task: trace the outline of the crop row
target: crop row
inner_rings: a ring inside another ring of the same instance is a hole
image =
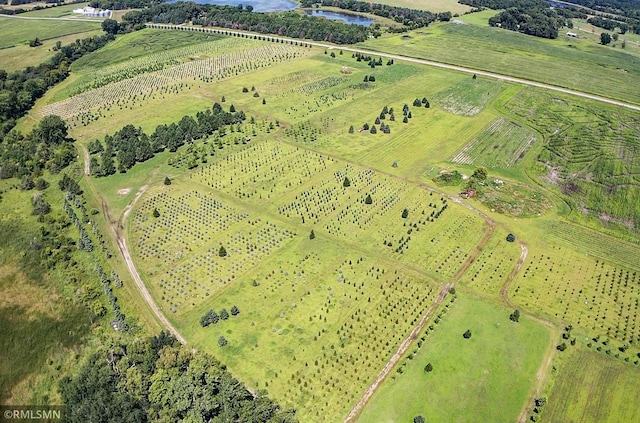
[[[92,109],[104,106],[108,107],[116,105],[120,101],[129,102],[149,93],[168,86],[174,86],[181,81],[200,79],[207,82],[218,80],[290,60],[305,54],[305,50],[299,47],[277,44],[268,44],[206,59],[193,61],[186,63],[110,84],[43,107],[40,111],[41,116],[55,114],[67,119]]]
[[[460,149],[453,157],[451,161],[455,163],[470,165],[481,165],[492,168],[508,168],[514,166],[525,154],[536,139],[535,134],[529,129],[503,118],[498,118],[492,122],[489,126]]]
[[[201,55],[214,56],[261,45],[257,41],[232,37],[219,40],[166,50],[140,57],[135,58],[116,64],[97,69],[92,75],[92,81],[75,89],[74,95],[146,73],[158,71],[171,66],[179,65],[184,59],[199,60]]]

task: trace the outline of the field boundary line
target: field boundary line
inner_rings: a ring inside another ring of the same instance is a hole
[[[161,29],[222,33],[234,35],[246,35],[259,36],[269,41],[296,42],[328,49],[335,49],[368,55],[377,55],[384,58],[404,61],[481,76],[495,79],[548,90],[576,96],[633,110],[640,111],[640,105],[630,103],[580,91],[526,79],[514,77],[486,71],[424,59],[401,55],[386,53],[369,49],[363,49],[338,45],[332,45],[305,39],[295,39],[247,31],[241,31],[224,28],[210,28],[147,23],[145,27]]]

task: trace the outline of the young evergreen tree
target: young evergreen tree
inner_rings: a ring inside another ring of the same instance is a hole
[[[372,198],[370,194],[368,194],[365,200],[365,204],[369,205],[372,204]]]
[[[165,177],[164,181],[164,185],[169,186],[167,185],[171,185],[172,182],[170,178],[169,177]]]
[[[313,230],[311,230],[309,238],[312,240],[315,238],[315,234]]]
[[[227,252],[225,248],[223,247],[225,246],[221,246],[219,250],[219,256],[221,257],[225,257],[227,256]]]
[[[343,182],[343,187],[350,187],[350,180],[345,175],[345,178]]]
[[[157,208],[154,208],[153,213],[153,217],[156,218],[160,217],[160,214]]]

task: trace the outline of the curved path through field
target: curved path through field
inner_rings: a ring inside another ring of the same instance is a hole
[[[147,27],[151,28],[166,29],[172,29],[202,32],[224,33],[235,35],[242,35],[259,36],[273,41],[290,42],[298,42],[327,49],[334,49],[363,54],[368,55],[375,55],[389,59],[398,60],[435,67],[482,76],[499,80],[506,81],[572,95],[633,110],[640,111],[640,105],[638,105],[580,91],[561,87],[550,84],[538,82],[526,79],[513,77],[496,73],[479,70],[430,60],[411,57],[398,54],[393,54],[370,50],[339,45],[332,45],[320,42],[289,38],[245,31],[231,30],[223,28],[219,29],[195,27],[182,25],[172,25],[147,23]]]

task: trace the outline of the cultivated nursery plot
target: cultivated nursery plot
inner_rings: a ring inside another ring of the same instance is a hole
[[[612,264],[604,260],[571,250],[557,244],[548,244],[547,252],[530,254],[518,276],[512,285],[510,296],[518,304],[534,310],[540,310],[565,322],[583,327],[593,336],[598,335],[616,339],[618,343],[640,343],[640,320],[638,313],[640,302],[640,272]]]
[[[273,204],[274,200],[291,191],[293,187],[298,186],[313,178],[317,174],[335,166],[335,160],[320,154],[275,142],[264,142],[255,145],[241,152],[228,156],[223,160],[202,168],[190,175],[190,179],[201,183],[215,190],[223,192],[243,200],[261,201],[267,204]]]
[[[196,336],[202,343],[223,333],[230,344],[218,352],[221,358],[244,379],[260,381],[258,387],[267,389],[286,406],[295,407],[301,421],[335,422],[341,420],[412,329],[433,301],[440,287],[424,276],[394,268],[393,264],[365,256],[346,247],[336,247],[334,243],[316,238],[312,240],[302,240],[296,247],[273,259],[211,301],[213,309],[235,305],[242,311],[235,319],[215,324],[200,331]]]
[[[191,307],[209,295],[235,279],[236,275],[258,264],[260,260],[272,253],[296,235],[292,231],[280,228],[273,223],[258,218],[252,218],[246,213],[238,211],[216,199],[210,194],[202,194],[196,191],[189,191],[183,194],[176,190],[167,190],[154,195],[143,202],[134,215],[132,228],[134,236],[136,254],[141,260],[140,268],[158,278],[162,305],[175,312],[180,308]],[[154,217],[154,210],[158,210],[158,217]]]
[[[289,61],[307,54],[307,50],[296,46],[272,43],[216,56],[212,58],[192,61],[110,84],[43,107],[39,112],[43,116],[51,114],[58,115],[67,120],[73,117],[93,111],[93,117],[114,114],[116,109],[126,107],[130,108],[155,94],[161,94],[181,91],[193,84],[193,81],[212,82],[273,65],[285,61]]]
[[[461,279],[462,284],[467,285],[484,294],[494,295],[498,295],[505,282],[516,265],[521,252],[521,249],[518,243],[505,241],[507,234],[497,229],[491,239],[475,260],[469,267]]]
[[[91,81],[73,90],[74,95],[112,83],[128,79],[147,73],[158,71],[169,67],[178,65],[185,61],[195,61],[261,45],[260,41],[242,38],[231,37],[213,41],[172,49],[136,58],[109,66],[97,68],[91,75]]]
[[[560,191],[581,210],[605,222],[614,222],[631,228],[640,226],[640,144],[640,117],[637,113],[607,106],[584,102],[529,90],[523,90],[505,105],[511,113],[527,120],[548,136],[549,142],[539,156],[539,160],[547,167],[549,173],[541,178],[550,185],[557,185]]]
[[[489,101],[495,97],[501,89],[501,85],[499,82],[482,79],[472,79],[470,76],[467,80],[463,80],[448,88],[436,94],[433,99],[434,103],[440,107],[452,113],[467,116],[474,116],[481,112]]]
[[[455,163],[469,165],[481,165],[490,168],[510,168],[518,163],[536,140],[536,134],[528,128],[504,118],[498,118],[456,153],[450,160]]]

